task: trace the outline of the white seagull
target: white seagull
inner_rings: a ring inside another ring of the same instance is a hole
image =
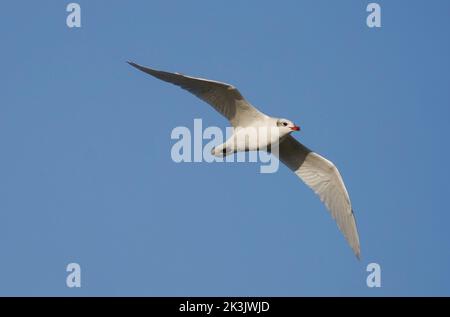
[[[349,196],[341,176],[334,164],[320,155],[310,150],[289,134],[301,129],[289,120],[271,117],[261,112],[249,103],[234,86],[221,82],[187,76],[177,73],[173,73],[151,69],[132,62],[127,62],[132,66],[161,80],[177,85],[193,94],[210,105],[229,120],[233,127],[241,129],[236,131],[243,131],[242,129],[259,127],[278,128],[279,134],[279,140],[275,140],[278,145],[278,157],[288,167],[308,186],[318,195],[336,221],[338,226],[350,245],[357,258],[360,259],[360,243],[354,215]],[[230,148],[232,136],[229,140],[213,149],[212,155],[227,155],[239,151],[258,150],[258,145],[242,148]]]

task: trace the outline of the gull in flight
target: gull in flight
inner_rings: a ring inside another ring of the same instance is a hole
[[[132,62],[127,62],[132,66],[159,79],[176,85],[188,91],[212,106],[216,110],[230,121],[233,127],[241,129],[236,132],[243,131],[247,128],[255,128],[260,127],[277,128],[279,132],[278,140],[270,139],[266,142],[276,142],[278,147],[278,158],[318,195],[336,221],[339,228],[347,240],[357,258],[360,259],[360,243],[354,215],[349,196],[340,173],[333,163],[309,149],[292,137],[291,132],[301,130],[292,121],[268,116],[257,109],[248,102],[234,86],[221,82],[187,76],[177,73],[173,73],[151,69]],[[247,144],[245,148],[232,147],[229,140],[213,149],[212,154],[217,156],[229,154],[240,151],[258,150],[258,145],[251,145]]]

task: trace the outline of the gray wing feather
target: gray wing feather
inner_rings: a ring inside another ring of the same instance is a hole
[[[209,104],[229,120],[234,127],[243,127],[251,125],[252,122],[265,116],[249,103],[245,99],[234,86],[224,83],[205,79],[186,76],[181,74],[155,70],[147,67],[142,66],[132,62],[127,62],[132,66],[159,79],[176,85],[188,91]]]
[[[333,163],[318,154],[313,152],[289,135],[279,144],[279,159],[287,166],[307,185],[318,195],[336,221],[339,228],[347,240],[357,257],[360,258],[360,246],[358,233],[355,219],[349,196],[341,176],[338,170]]]

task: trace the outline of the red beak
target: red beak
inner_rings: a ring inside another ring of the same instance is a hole
[[[291,130],[296,131],[300,131],[300,127],[296,126],[292,127],[291,126]]]

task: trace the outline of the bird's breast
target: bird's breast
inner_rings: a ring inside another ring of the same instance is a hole
[[[237,151],[247,151],[266,150],[271,145],[278,142],[280,137],[279,129],[275,127],[251,127],[241,128],[237,130],[227,143],[231,143],[232,147]]]

